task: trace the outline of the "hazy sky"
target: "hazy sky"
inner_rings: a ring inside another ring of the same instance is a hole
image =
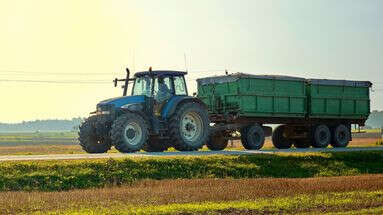
[[[372,94],[372,109],[383,109],[383,1],[377,0],[291,0],[287,1],[257,0],[195,0],[191,1],[171,0],[152,1],[108,0],[60,0],[0,0],[0,97],[1,101],[0,122],[16,122],[24,120],[86,116],[95,109],[96,103],[103,99],[121,95],[123,90],[113,87],[111,81],[117,75],[123,78],[125,66],[145,71],[150,65],[155,69],[175,69],[184,70],[185,66],[184,54],[186,54],[189,78],[190,92],[195,91],[195,78],[224,73],[225,68],[232,72],[243,72],[257,74],[280,74],[306,77],[363,80],[370,80],[375,83]],[[55,81],[71,83],[37,83],[29,81]],[[22,80],[30,82],[10,82],[13,80]]]

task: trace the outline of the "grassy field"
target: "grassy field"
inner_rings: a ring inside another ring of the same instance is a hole
[[[383,173],[383,152],[349,152],[345,153],[307,153],[273,154],[230,156],[177,157],[161,158],[141,158],[119,159],[52,161],[0,162],[0,190],[45,190],[49,191],[122,185],[145,179],[162,179],[217,178],[260,178],[264,177],[275,178],[302,178],[324,176],[339,176]]]
[[[177,180],[145,180],[133,183],[129,186],[59,192],[0,192],[0,214],[6,214],[24,213],[27,214],[36,213],[117,214],[137,214],[208,213],[249,214],[260,213],[264,214],[273,213],[327,213],[335,213],[352,211],[367,214],[383,212],[383,174],[376,175],[325,177],[294,179],[284,179],[280,178],[272,179],[265,178],[257,179],[199,179]]]

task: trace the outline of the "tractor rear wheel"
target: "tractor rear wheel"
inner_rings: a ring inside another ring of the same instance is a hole
[[[244,148],[250,150],[258,150],[262,148],[264,144],[265,140],[265,134],[263,129],[260,125],[256,124],[254,125],[248,126],[242,129],[241,130],[241,141]]]
[[[209,135],[209,120],[207,111],[201,104],[193,102],[187,102],[178,107],[176,111],[170,119],[169,132],[170,140],[174,148],[180,151],[195,151],[203,147],[204,144],[208,141]]]
[[[127,113],[122,115],[116,119],[112,126],[111,135],[112,143],[117,150],[124,153],[136,152],[144,148],[147,143],[149,131],[148,130],[148,126],[146,121],[143,117],[138,114],[132,113]]]
[[[96,122],[96,116],[91,116],[83,122],[79,128],[79,134],[78,132],[79,137],[78,139],[81,146],[83,150],[89,153],[104,153],[108,151],[111,147],[111,141],[109,137],[104,137],[97,135],[95,126]]]
[[[161,139],[154,137],[150,137],[147,142],[143,148],[144,151],[149,152],[162,152],[167,150],[168,148],[167,143],[166,145],[166,140]]]
[[[212,136],[211,135],[206,145],[208,148],[209,149],[213,151],[219,151],[223,150],[227,147],[228,143],[228,138],[227,140],[222,132],[220,132],[216,134]]]
[[[274,131],[272,135],[272,142],[274,146],[275,147],[279,149],[286,149],[291,148],[292,144],[293,146],[293,141],[287,137],[286,136],[286,130],[287,126],[285,125],[279,125]]]

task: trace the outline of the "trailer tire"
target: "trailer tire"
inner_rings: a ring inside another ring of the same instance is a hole
[[[116,119],[112,126],[111,135],[112,143],[117,150],[121,152],[126,153],[136,152],[144,148],[147,143],[149,131],[148,130],[148,125],[146,121],[143,117],[138,114],[132,113],[125,113]]]
[[[143,150],[147,152],[162,152],[167,150],[168,148],[168,147],[165,141],[161,139],[153,137],[150,137],[145,145],[144,144]]]
[[[338,124],[333,130],[332,134],[332,138],[331,145],[334,147],[347,147],[349,143],[351,135],[349,130],[347,126],[343,124]]]
[[[171,143],[174,148],[180,151],[196,151],[204,146],[208,140],[209,136],[209,120],[207,111],[201,104],[193,102],[188,102],[182,104],[178,107],[173,115],[170,119],[169,128],[169,134]]]
[[[248,126],[241,130],[241,141],[244,148],[250,150],[258,150],[262,148],[264,144],[265,140],[265,134],[263,129],[260,125],[256,124],[254,125]]]
[[[272,142],[275,148],[276,147],[278,149],[289,149],[293,145],[293,141],[289,139],[284,136],[284,132],[286,128],[286,125],[279,125],[274,131],[272,135]]]
[[[212,136],[210,136],[210,137],[206,144],[207,148],[213,151],[219,151],[223,150],[227,147],[228,143],[228,141],[225,137],[223,133],[219,133]]]
[[[315,126],[312,138],[312,146],[316,148],[327,148],[331,141],[331,133],[329,128],[327,125],[321,124],[322,125]]]
[[[109,137],[104,137],[100,136],[97,134],[95,126],[96,122],[96,116],[91,116],[82,123],[79,128],[78,136],[79,143],[83,150],[87,152],[88,153],[104,153],[108,151],[111,147],[111,141]]]
[[[311,143],[309,139],[298,139],[294,141],[294,146],[297,148],[309,148],[311,145]]]

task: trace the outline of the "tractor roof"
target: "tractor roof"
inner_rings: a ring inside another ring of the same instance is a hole
[[[185,75],[188,73],[183,71],[178,71],[160,70],[157,70],[153,71],[144,71],[135,73],[134,77],[139,77],[147,75],[160,76],[180,76]]]

